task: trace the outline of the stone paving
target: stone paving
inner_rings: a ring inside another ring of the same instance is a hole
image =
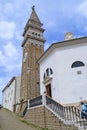
[[[0,108],[0,130],[37,130],[37,129],[30,126],[25,123],[24,123],[19,119],[21,118],[17,116],[13,113],[9,111],[2,108],[1,110]]]

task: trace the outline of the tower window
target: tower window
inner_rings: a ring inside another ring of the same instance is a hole
[[[85,64],[84,63],[80,61],[78,61],[74,62],[71,66],[71,68],[80,67],[85,66]]]

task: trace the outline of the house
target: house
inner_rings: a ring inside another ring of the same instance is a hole
[[[3,107],[12,111],[14,111],[14,105],[20,102],[20,83],[21,77],[19,76],[17,77],[13,77],[5,87],[2,91],[3,100],[2,101],[2,105]]]

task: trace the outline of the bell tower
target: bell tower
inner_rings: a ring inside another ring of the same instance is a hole
[[[21,80],[20,97],[21,100],[25,100],[34,98],[40,95],[40,89],[39,78],[40,80],[39,73],[39,65],[37,61],[43,53],[44,51],[44,44],[45,40],[43,36],[44,29],[42,27],[43,24],[40,21],[37,14],[36,13],[34,5],[32,8],[32,12],[29,19],[26,24],[24,30],[23,35],[24,39],[22,43],[23,51],[22,67]]]

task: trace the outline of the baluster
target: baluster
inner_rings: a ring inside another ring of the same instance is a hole
[[[73,118],[74,113],[73,112],[73,107],[71,105],[71,120],[74,121]]]
[[[65,107],[65,120],[67,120],[67,118],[68,112],[67,107]]]
[[[77,116],[77,112],[75,107],[75,112],[76,118],[75,119],[76,123],[78,123],[77,120],[78,122]]]
[[[68,107],[66,107],[66,120],[69,120],[68,111]]]
[[[75,118],[74,107],[72,105],[72,119],[75,123]]]
[[[70,107],[68,107],[68,118],[70,121]]]
[[[69,120],[71,120],[71,110],[69,106]]]

